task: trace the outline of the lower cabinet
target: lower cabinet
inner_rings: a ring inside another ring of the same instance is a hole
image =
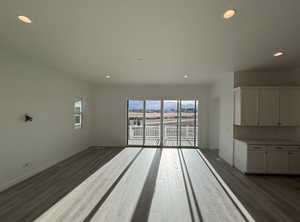
[[[285,145],[287,146],[264,145],[249,145],[245,142],[237,140],[235,143],[235,167],[241,170],[242,172],[251,174],[300,174],[300,146],[293,146]]]
[[[290,175],[291,174],[300,174],[300,149],[299,147],[299,151],[295,150],[289,151],[289,159],[288,164],[289,162],[288,166]]]
[[[248,150],[247,163],[247,172],[250,173],[264,173],[266,169],[265,162],[266,157],[265,148],[262,146],[255,146],[251,147],[251,145]]]
[[[268,147],[268,150],[266,154],[266,173],[273,174],[285,174],[289,173],[289,155],[288,148],[286,147],[282,147],[278,146],[274,147],[270,146],[272,147]]]

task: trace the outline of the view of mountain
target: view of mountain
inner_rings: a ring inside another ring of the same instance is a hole
[[[135,112],[144,110],[143,109],[143,101],[141,100],[130,100],[129,102],[129,106],[128,108],[130,112]],[[147,100],[149,101],[146,101],[146,109],[152,111],[157,111],[161,109],[160,101],[151,100]],[[175,102],[164,102],[164,110],[167,112],[176,111],[177,109],[177,103]],[[189,102],[184,101],[182,104],[182,109],[189,110],[193,110],[195,105],[193,101]]]

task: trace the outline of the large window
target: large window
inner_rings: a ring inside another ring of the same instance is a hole
[[[163,103],[164,112],[163,113],[163,145],[166,146],[179,146],[179,137],[178,139],[179,131],[178,133],[179,127],[179,102],[176,100],[164,100]]]
[[[74,127],[75,129],[79,129],[82,128],[83,110],[82,98],[76,98],[74,104],[74,116],[73,114],[74,121]]]
[[[161,129],[161,101],[159,100],[146,100],[145,103],[146,104],[145,109],[145,145],[160,145]]]
[[[198,100],[128,100],[127,106],[128,124],[128,145],[148,146],[185,147],[193,147],[198,146]]]
[[[196,141],[195,142],[196,136],[196,101],[194,100],[181,100],[180,103],[180,145],[183,146],[194,146]]]
[[[145,104],[143,100],[129,100],[128,103],[128,144],[133,145],[143,145],[144,143],[144,135],[145,131],[144,127],[144,123],[145,111],[144,113]]]

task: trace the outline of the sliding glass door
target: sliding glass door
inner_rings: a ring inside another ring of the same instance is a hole
[[[128,112],[128,145],[149,146],[180,147],[194,147],[198,145],[198,100],[128,100],[127,108]]]
[[[160,141],[161,133],[161,100],[146,100],[145,103],[146,104],[145,109],[145,145],[150,145],[158,146],[162,143]]]
[[[163,145],[166,146],[179,146],[178,131],[179,126],[178,123],[179,123],[178,106],[179,104],[177,100],[164,100],[163,103],[164,112],[163,113]]]
[[[128,136],[128,144],[133,145],[144,145],[144,114],[145,116],[144,107],[144,100],[128,100],[128,114],[127,112],[128,118],[128,130],[127,128]]]
[[[180,103],[180,146],[195,146],[196,130],[196,121],[195,123],[196,117],[196,101],[194,100],[181,100]]]

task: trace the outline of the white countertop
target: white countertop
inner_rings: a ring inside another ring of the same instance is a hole
[[[269,139],[248,139],[240,138],[236,138],[234,139],[242,141],[250,145],[300,145],[300,141],[294,140],[287,140]]]

